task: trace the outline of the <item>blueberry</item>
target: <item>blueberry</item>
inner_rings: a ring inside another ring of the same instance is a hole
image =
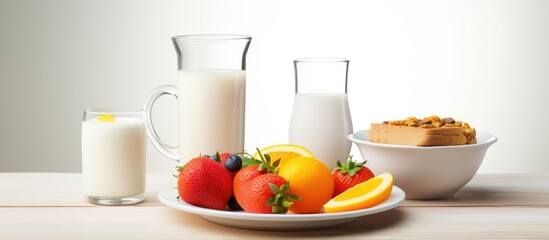
[[[227,158],[227,159],[224,166],[225,166],[225,168],[231,172],[235,172],[239,171],[242,167],[242,160],[240,156],[234,154]]]
[[[243,210],[241,206],[239,205],[234,196],[231,196],[231,198],[229,200],[228,204],[227,204],[230,209],[235,211],[242,210]]]
[[[208,157],[211,159],[219,162],[219,160],[217,156],[219,155],[217,154],[213,154]]]
[[[206,154],[202,154],[204,155],[201,155],[201,157],[207,158],[211,158],[211,156]]]

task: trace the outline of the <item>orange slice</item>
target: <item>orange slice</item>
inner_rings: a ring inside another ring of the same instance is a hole
[[[303,156],[304,157],[310,157],[314,158],[314,155],[310,151],[303,147],[298,145],[292,144],[275,144],[259,150],[263,154],[268,154],[273,162],[274,161],[280,158],[280,163],[277,169],[284,165],[287,162],[295,158]],[[256,159],[260,158],[258,153],[256,152],[253,157]]]
[[[388,199],[391,194],[393,185],[393,176],[389,173],[383,173],[362,183],[358,184],[335,197],[324,205],[324,209],[326,213],[343,212],[363,209],[372,207],[381,203]]]

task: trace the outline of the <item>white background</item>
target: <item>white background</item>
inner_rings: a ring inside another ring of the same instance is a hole
[[[421,117],[436,114],[467,121],[478,130],[494,134],[500,139],[489,150],[479,172],[549,172],[549,95],[549,1],[518,0],[514,1],[295,1],[227,1],[223,0],[177,1],[146,1],[114,0],[58,1],[0,0],[0,171],[35,171],[80,172],[80,129],[83,110],[88,107],[141,107],[150,91],[161,84],[176,84],[176,57],[170,37],[178,34],[226,33],[247,34],[253,37],[248,55],[246,137],[246,149],[287,142],[287,132],[293,99],[294,81],[292,60],[299,57],[330,56],[350,58],[349,97],[355,131],[367,128],[370,123],[413,116]],[[165,96],[158,101],[155,118],[161,137],[173,144],[177,144],[177,102]],[[148,171],[174,172],[175,163],[166,159],[149,144],[148,153]]]

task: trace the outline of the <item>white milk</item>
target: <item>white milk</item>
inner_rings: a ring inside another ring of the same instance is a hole
[[[128,117],[116,117],[115,122],[109,122],[99,121],[95,118],[84,121],[82,125],[82,164],[84,188],[84,194],[96,197],[126,197],[135,196],[144,193],[145,187],[146,132],[144,119]]]
[[[351,143],[346,137],[353,131],[351,118],[348,103],[348,98],[346,94],[295,94],[293,109],[290,125],[289,136],[290,143],[301,145],[311,151],[314,155],[331,169],[335,167],[337,161],[346,162],[350,153]]]
[[[178,77],[179,115],[179,141],[180,161],[185,162],[202,154],[213,154],[217,151],[234,153],[241,152],[244,148],[245,93],[245,71],[235,70],[205,70],[201,71],[181,70]]]

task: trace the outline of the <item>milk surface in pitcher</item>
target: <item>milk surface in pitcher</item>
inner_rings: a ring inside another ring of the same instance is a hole
[[[244,148],[245,92],[245,71],[241,70],[179,70],[178,75],[179,122],[180,161],[185,162],[202,154],[214,155],[217,151],[234,153],[241,152]]]

